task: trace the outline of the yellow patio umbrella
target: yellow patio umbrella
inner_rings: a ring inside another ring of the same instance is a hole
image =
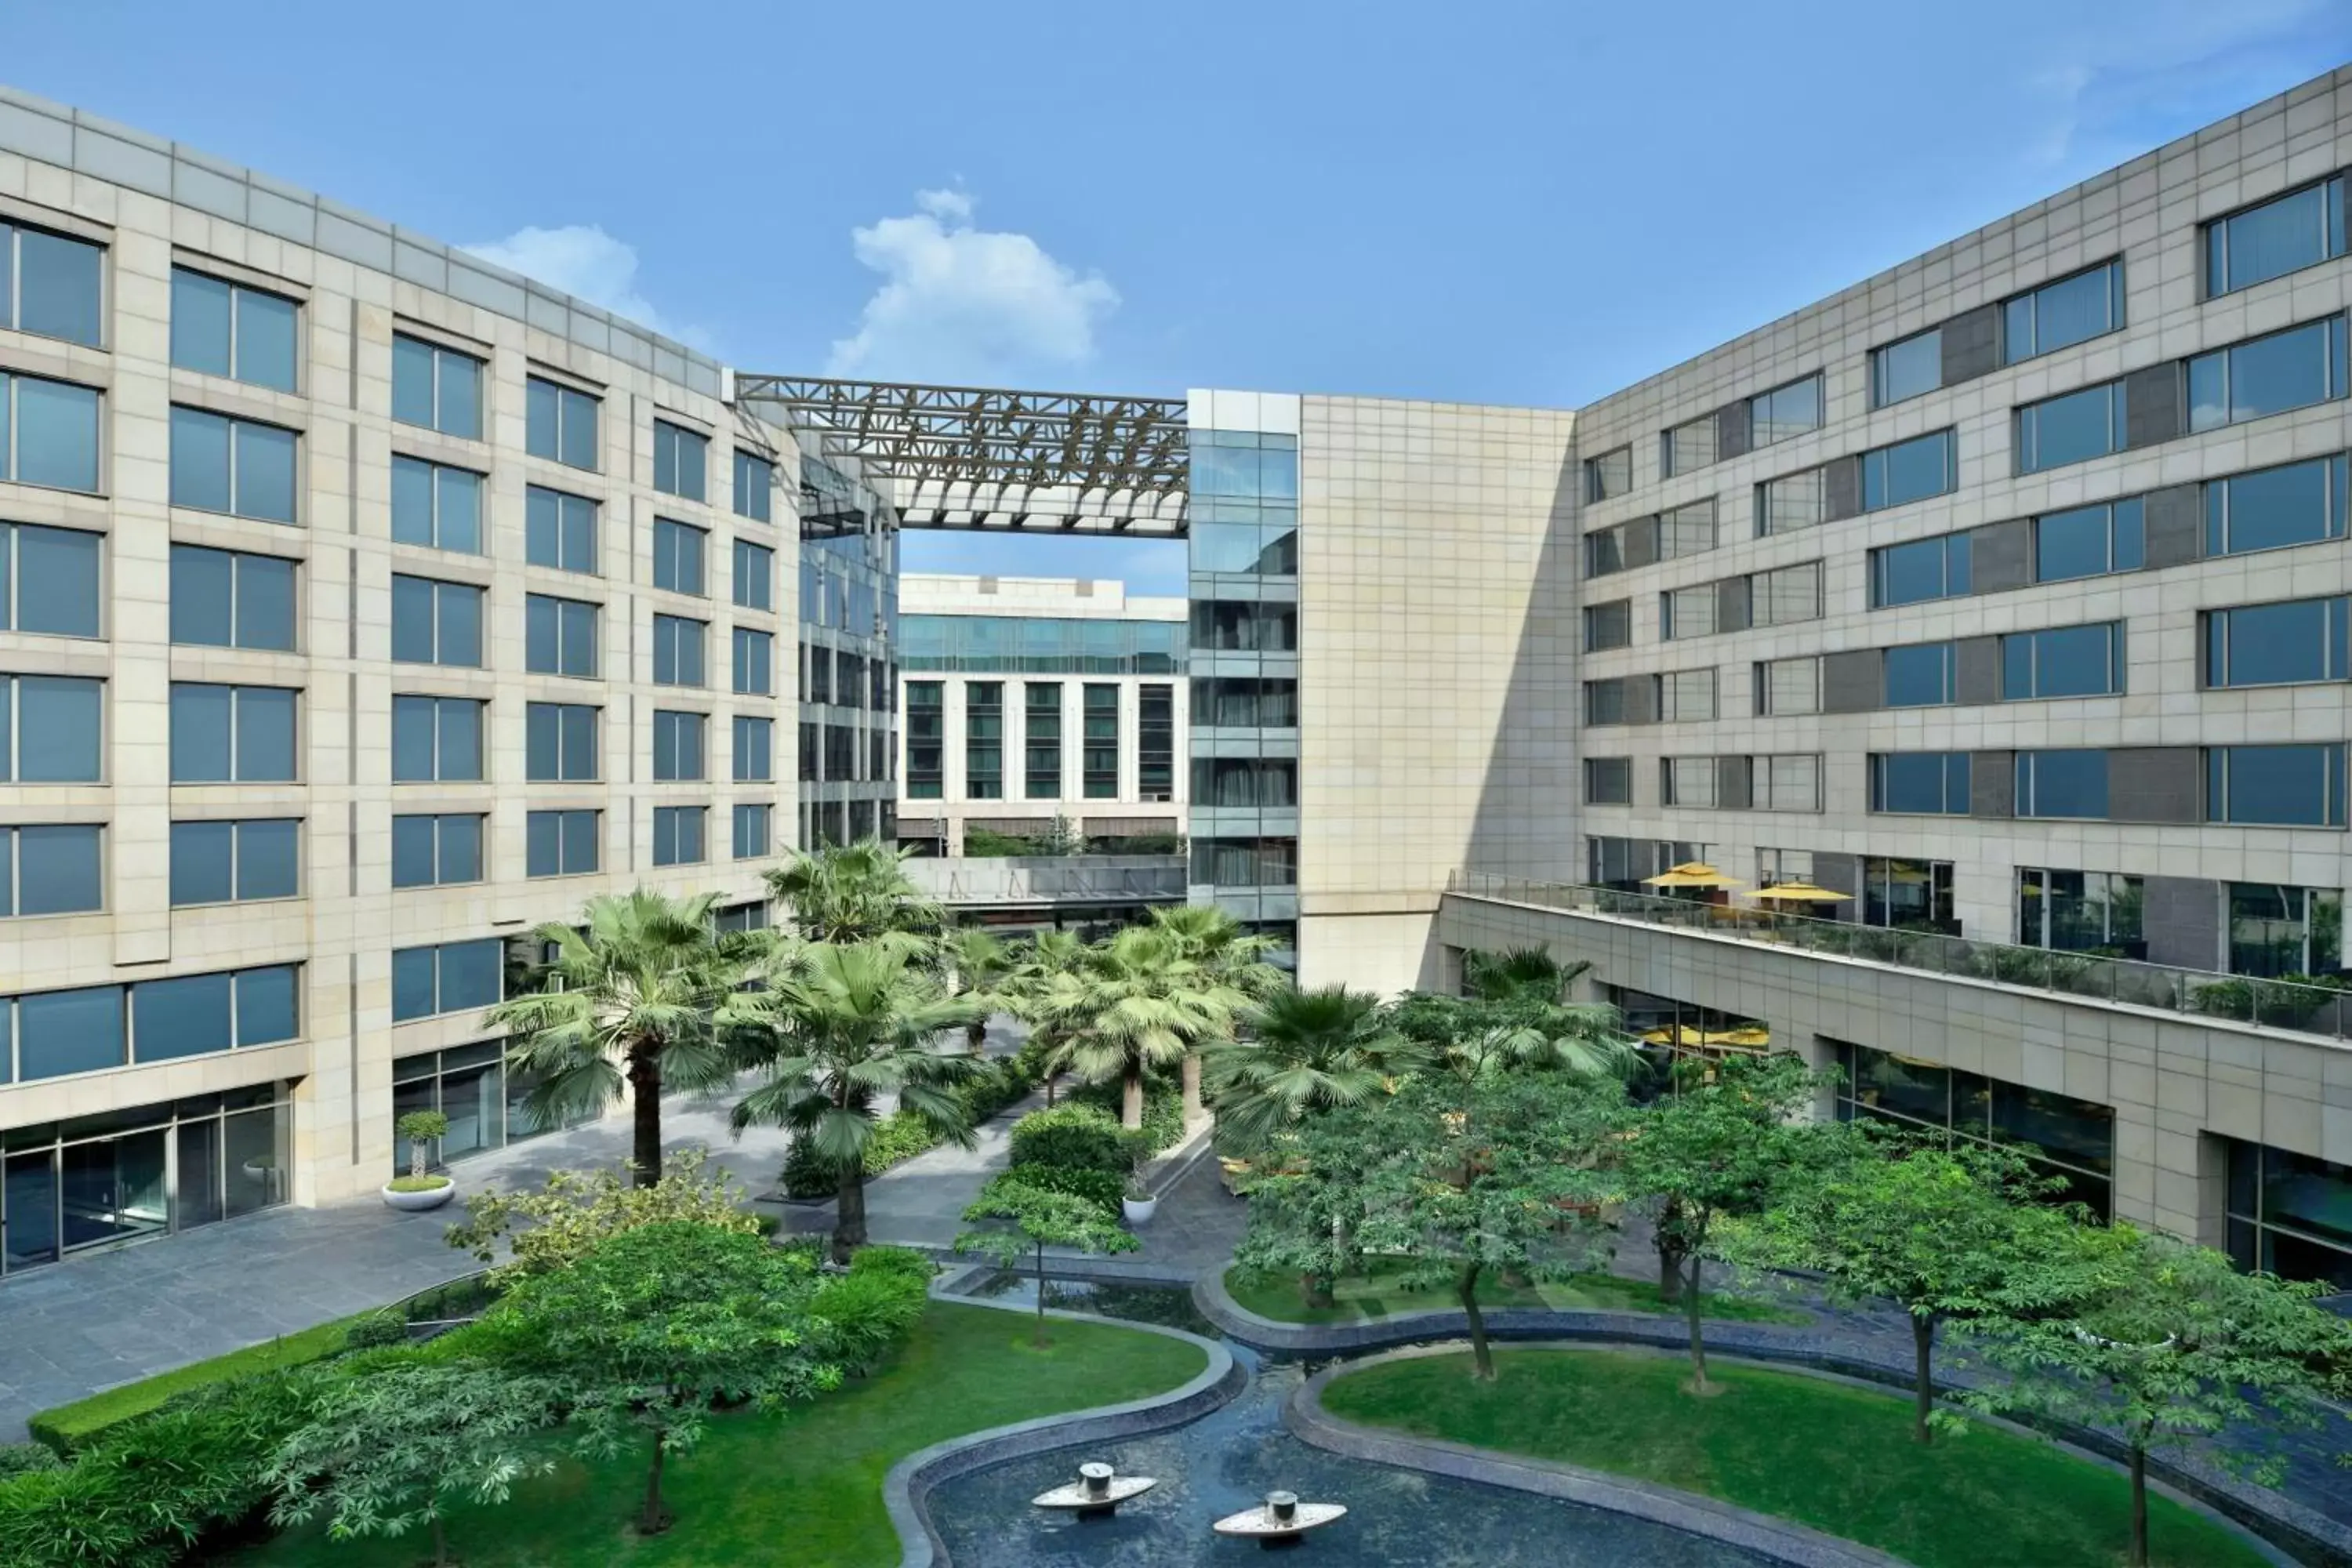
[[[1696,1047],[1707,1043],[1708,1037],[1701,1030],[1692,1026],[1663,1026],[1643,1032],[1639,1037],[1646,1044]]]
[[[1808,882],[1797,881],[1757,889],[1751,896],[1757,900],[1791,902],[1818,903],[1851,900],[1854,895],[1825,889]]]
[[[1698,860],[1675,866],[1667,871],[1643,879],[1644,885],[1670,889],[1726,889],[1746,885],[1741,879],[1728,877],[1711,865]]]
[[[1707,1045],[1746,1050],[1762,1050],[1769,1048],[1770,1039],[1769,1027],[1750,1026],[1727,1030],[1709,1033],[1706,1037]]]

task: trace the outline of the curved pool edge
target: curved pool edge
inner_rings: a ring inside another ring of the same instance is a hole
[[[882,1486],[886,1509],[901,1543],[900,1568],[950,1568],[950,1558],[927,1513],[926,1500],[934,1486],[997,1463],[1080,1443],[1152,1434],[1191,1423],[1225,1405],[1247,1386],[1248,1373],[1225,1345],[1182,1330],[1081,1312],[1048,1309],[1048,1319],[1099,1324],[1175,1339],[1201,1349],[1208,1359],[1205,1370],[1180,1387],[1157,1395],[1038,1417],[942,1440],[899,1459],[887,1471]],[[958,1305],[1034,1316],[1032,1306],[943,1294],[934,1285],[932,1299]]]

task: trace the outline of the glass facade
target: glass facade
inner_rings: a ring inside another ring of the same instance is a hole
[[[426,1145],[427,1164],[439,1168],[469,1156],[562,1129],[535,1116],[526,1102],[537,1080],[504,1064],[500,1042],[486,1041],[398,1058],[393,1063],[394,1120],[415,1111],[437,1111],[448,1117],[448,1132]],[[409,1152],[405,1140],[395,1140],[391,1174],[407,1173]],[[584,1126],[593,1116],[561,1124],[564,1127]]]
[[[1840,1120],[1874,1119],[1959,1140],[2023,1144],[2040,1173],[2065,1182],[2060,1200],[2084,1203],[2101,1220],[2111,1215],[2115,1152],[2114,1109],[2047,1090],[2032,1089],[1938,1064],[1843,1041],[1831,1041],[1843,1079],[1836,1099]]]
[[[2225,1137],[2227,1248],[2240,1268],[2274,1273],[2288,1279],[2320,1282],[2333,1294],[2352,1290],[2352,1166]]]
[[[1954,866],[1947,861],[1864,856],[1859,860],[1862,923],[1893,929],[1933,930],[1958,935],[1959,929],[1954,907]]]
[[[2024,867],[2018,871],[2018,943],[2025,946],[2144,959],[2147,951],[2143,933],[2144,887],[2141,878],[2116,873]]]
[[[1186,624],[1177,621],[924,615],[904,616],[902,662],[908,671],[1060,674],[1172,674],[1183,668],[1188,651]]]
[[[905,647],[898,603],[898,516],[871,489],[832,464],[804,454],[800,468],[799,721],[802,789],[797,842],[803,847],[848,842],[875,835],[896,841],[898,673]],[[928,712],[908,721],[931,730],[928,742],[909,736],[910,796],[938,799],[944,773],[944,715],[934,681]],[[929,794],[913,774],[928,763]],[[908,702],[912,710],[922,697],[910,682]]]

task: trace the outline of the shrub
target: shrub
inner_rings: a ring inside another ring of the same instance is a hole
[[[976,1127],[1027,1094],[1033,1081],[1013,1059],[984,1062],[950,1089]],[[928,1123],[911,1113],[900,1110],[878,1120],[862,1158],[865,1173],[873,1177],[945,1142]],[[801,1201],[832,1196],[838,1188],[837,1175],[803,1140],[793,1141],[779,1181],[787,1197]]]
[[[1023,1184],[1044,1190],[1063,1193],[1096,1203],[1109,1214],[1119,1214],[1126,1183],[1125,1176],[1097,1169],[1015,1164],[1010,1173]]]
[[[28,1423],[32,1436],[63,1456],[89,1447],[120,1424],[156,1410],[170,1401],[206,1386],[249,1379],[254,1374],[304,1365],[344,1352],[350,1320],[340,1320],[110,1390],[34,1415]]]
[[[1172,1079],[1147,1079],[1137,1161],[1163,1152],[1181,1142],[1184,1135],[1181,1085]],[[1117,1122],[1120,1118],[1122,1085],[1113,1080],[1080,1087],[1068,1097],[1071,1103],[1094,1107]]]
[[[118,1472],[79,1465],[20,1474],[0,1483],[0,1561],[15,1568],[166,1568],[179,1553],[152,1531],[152,1521],[140,1505],[131,1482]]]
[[[2297,1027],[2310,1019],[2343,986],[2334,976],[2318,977],[2292,973],[2274,980],[2234,979],[2195,986],[2191,993],[2192,1005],[2198,1012],[2242,1021]]]
[[[659,1183],[648,1188],[631,1185],[616,1172],[553,1171],[540,1193],[478,1194],[467,1201],[467,1220],[448,1229],[449,1246],[471,1250],[482,1263],[495,1263],[499,1241],[511,1231],[511,1260],[489,1268],[486,1278],[490,1286],[502,1289],[519,1278],[562,1269],[612,1236],[651,1224],[682,1220],[750,1235],[760,1231],[759,1221],[743,1208],[751,1194],[721,1172],[704,1174],[708,1151],[688,1149],[669,1159]]]
[[[1093,1104],[1074,1103],[1030,1112],[1013,1126],[1010,1142],[1013,1166],[1036,1166],[1103,1172],[1121,1180],[1133,1167],[1136,1157],[1135,1142],[1110,1115]]]
[[[407,1344],[409,1336],[407,1321],[398,1313],[386,1310],[363,1316],[353,1321],[346,1331],[346,1346],[356,1351]]]
[[[817,1289],[809,1309],[819,1342],[817,1353],[863,1375],[907,1337],[928,1303],[928,1280],[883,1268],[853,1271],[828,1276]]]
[[[27,1472],[59,1468],[63,1462],[55,1452],[42,1444],[28,1443],[0,1444],[0,1482]]]
[[[916,1279],[926,1286],[937,1271],[937,1266],[927,1254],[913,1248],[887,1246],[868,1246],[856,1249],[852,1255],[848,1269],[851,1274],[884,1273]]]

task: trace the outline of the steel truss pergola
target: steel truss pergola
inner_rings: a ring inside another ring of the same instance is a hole
[[[1034,525],[1076,531],[1170,537],[1184,533],[1189,481],[1186,404],[1182,399],[940,386],[737,373],[735,385],[738,403],[781,409],[790,424],[818,434],[824,454],[856,459],[868,481],[887,484],[905,527],[1020,529]]]

